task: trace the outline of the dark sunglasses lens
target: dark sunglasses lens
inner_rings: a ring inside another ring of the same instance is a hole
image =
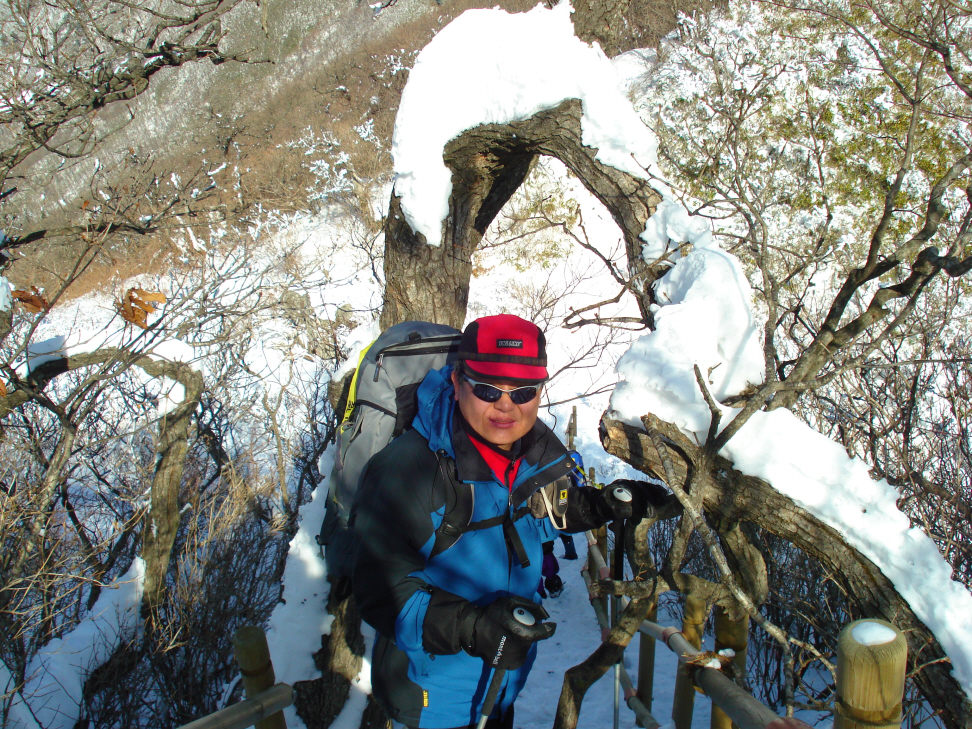
[[[497,402],[502,396],[502,391],[495,387],[481,383],[473,384],[473,394],[479,399],[489,403]]]
[[[522,405],[531,401],[537,396],[538,387],[529,387],[517,388],[511,391],[506,391],[484,383],[476,383],[470,380],[472,386],[473,394],[479,399],[488,403],[494,403],[500,400],[504,392],[509,394],[511,401],[517,405]]]
[[[537,388],[533,387],[525,387],[523,388],[519,388],[509,393],[511,399],[514,404],[521,405],[531,401],[536,397],[537,392]]]

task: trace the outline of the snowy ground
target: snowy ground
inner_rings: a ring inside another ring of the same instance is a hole
[[[544,605],[558,626],[556,634],[540,647],[537,660],[524,690],[516,704],[516,725],[525,729],[546,729],[551,726],[560,693],[564,671],[586,659],[600,644],[600,632],[580,570],[581,560],[575,562],[561,559],[562,547],[558,541],[555,546],[565,587],[560,597],[545,600]],[[588,691],[583,702],[578,725],[580,729],[604,728],[613,724],[614,708],[614,672],[610,671]],[[661,644],[657,644],[656,651],[652,715],[664,725],[670,720],[677,661],[674,654]],[[698,694],[692,727],[708,727],[711,702],[707,697]],[[637,683],[638,665],[638,642],[641,638],[635,637],[625,654],[625,664],[633,683]],[[622,690],[618,726],[627,728],[636,726],[633,712],[624,704]],[[578,534],[574,545],[581,546],[584,538]],[[661,623],[668,625],[674,623],[661,616]]]

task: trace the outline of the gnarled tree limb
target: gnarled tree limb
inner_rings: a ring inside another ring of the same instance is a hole
[[[733,521],[748,521],[765,530],[788,541],[843,577],[849,589],[849,597],[861,615],[883,618],[896,624],[908,638],[910,655],[923,668],[915,673],[914,678],[922,692],[951,728],[968,727],[972,721],[972,707],[962,688],[951,674],[947,657],[932,632],[913,612],[907,602],[875,564],[847,542],[844,535],[804,510],[765,481],[738,472],[730,461],[716,455],[703,505],[709,518]],[[647,474],[657,477],[665,471],[646,431],[605,416],[601,420],[602,443],[606,450]],[[648,414],[643,421],[652,431],[661,435],[669,446],[675,481],[685,482],[691,461],[702,449],[673,425]]]

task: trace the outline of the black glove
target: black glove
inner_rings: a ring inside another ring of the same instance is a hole
[[[595,503],[595,511],[605,522],[616,520],[653,518],[657,509],[668,501],[668,493],[665,488],[657,484],[629,479],[618,479],[602,488]]]
[[[534,642],[548,638],[555,633],[556,623],[541,623],[549,615],[543,607],[527,599],[517,596],[508,596],[499,599],[482,608],[471,604],[460,620],[460,638],[462,646],[470,655],[482,658],[489,666],[500,669],[516,669],[523,665]]]

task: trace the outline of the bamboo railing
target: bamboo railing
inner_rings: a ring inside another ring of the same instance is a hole
[[[234,654],[239,665],[247,699],[238,703],[184,725],[179,729],[243,729],[254,726],[258,729],[286,729],[286,722],[282,710],[294,704],[294,692],[292,687],[285,683],[275,683],[275,675],[265,634],[262,628],[255,626],[244,626],[237,631],[233,638]]]
[[[798,718],[779,716],[719,669],[693,664],[693,659],[701,655],[702,628],[707,605],[688,596],[682,630],[660,625],[649,618],[640,626],[641,642],[636,690],[622,662],[620,673],[625,702],[635,715],[638,725],[650,729],[656,729],[662,725],[651,713],[655,644],[660,641],[677,655],[679,663],[673,702],[672,722],[677,729],[688,729],[692,723],[694,697],[697,689],[712,700],[711,729],[811,729]],[[836,706],[834,729],[900,729],[902,717],[902,701],[907,660],[907,645],[903,634],[891,624],[877,618],[854,621],[843,629],[838,645]],[[727,614],[716,611],[716,649],[729,648],[734,652],[732,661],[744,676],[748,620],[731,621]],[[605,579],[610,572],[595,534],[587,532],[588,560],[581,572],[590,593],[594,579]],[[590,601],[602,632],[605,637],[612,624],[600,598],[591,596]]]

